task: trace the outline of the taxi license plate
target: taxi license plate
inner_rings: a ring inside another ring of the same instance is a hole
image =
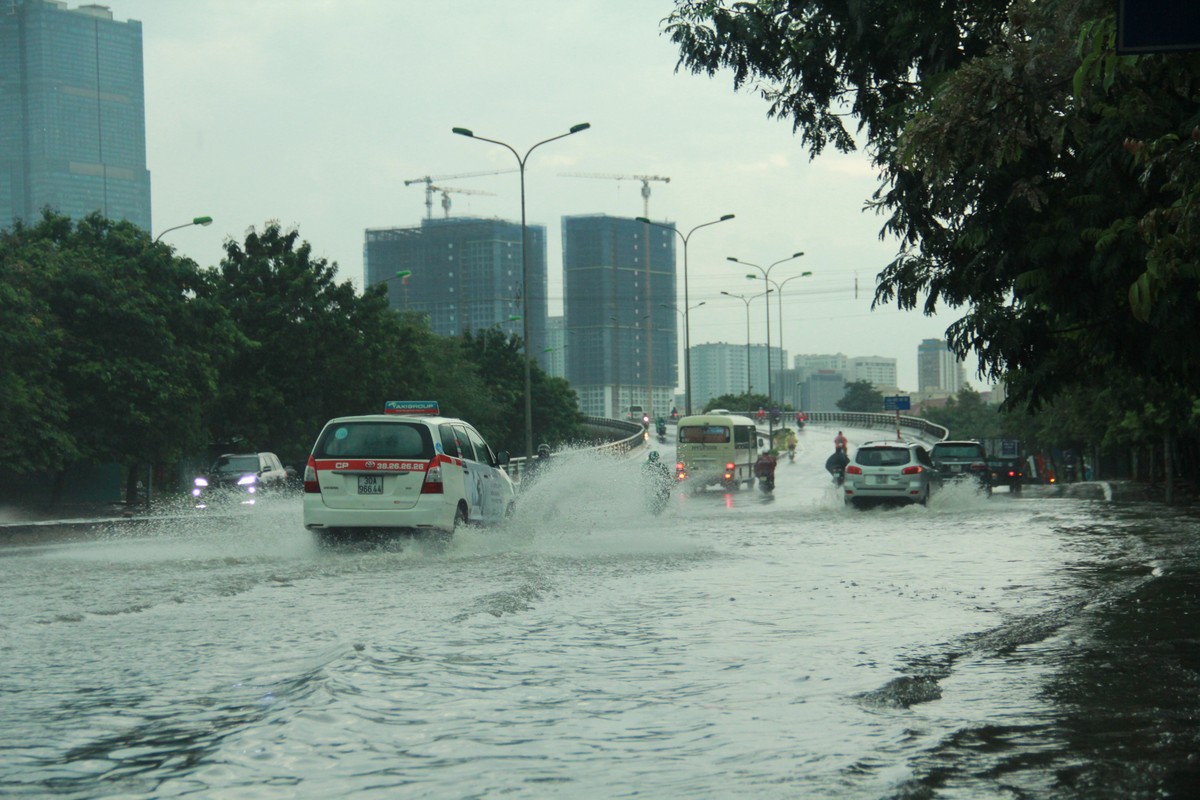
[[[360,475],[358,478],[358,494],[381,495],[383,492],[383,484],[384,476],[380,475]]]

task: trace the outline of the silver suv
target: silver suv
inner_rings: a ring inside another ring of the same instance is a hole
[[[845,503],[858,508],[880,503],[926,503],[932,491],[942,483],[926,448],[918,443],[898,441],[871,441],[859,446],[845,470],[844,481]]]

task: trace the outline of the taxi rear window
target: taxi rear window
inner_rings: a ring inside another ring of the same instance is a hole
[[[434,457],[433,443],[428,427],[420,423],[363,421],[339,423],[327,427],[315,445],[313,456],[319,458],[430,459]]]

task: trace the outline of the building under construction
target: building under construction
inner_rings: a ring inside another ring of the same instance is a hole
[[[524,303],[520,223],[501,220],[464,217],[425,220],[417,227],[369,229],[365,233],[364,256],[364,276],[368,286],[386,282],[391,308],[425,315],[433,332],[447,336],[494,327],[502,331],[522,335],[526,315],[530,326],[529,353],[542,362],[547,314],[547,240],[544,226],[527,226],[529,299]]]
[[[653,416],[669,414],[678,380],[676,287],[675,230],[606,214],[563,217],[564,314],[567,348],[566,377],[578,394],[584,414],[622,418],[630,406],[640,406]]]

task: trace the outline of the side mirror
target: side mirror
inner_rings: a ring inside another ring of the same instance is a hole
[[[510,454],[505,450],[501,450],[496,455],[498,465],[505,468],[510,462]]]

